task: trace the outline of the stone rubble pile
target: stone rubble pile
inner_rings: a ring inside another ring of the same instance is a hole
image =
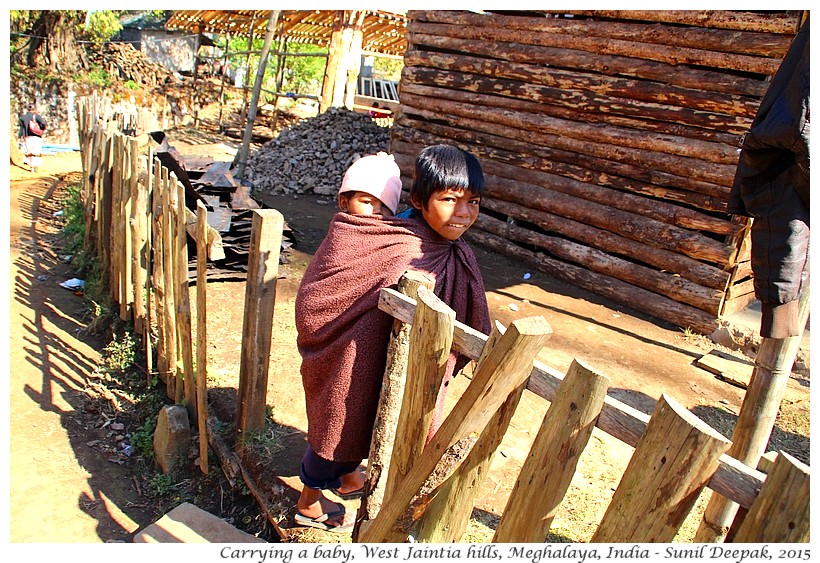
[[[245,177],[253,184],[253,192],[277,195],[290,193],[297,194],[311,193],[326,196],[335,196],[345,171],[358,158],[381,151],[388,151],[390,129],[379,125],[366,115],[339,107],[329,109],[316,117],[302,120],[282,132],[249,156]]]

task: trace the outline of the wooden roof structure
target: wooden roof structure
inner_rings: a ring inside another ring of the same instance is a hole
[[[165,24],[166,29],[184,30],[194,33],[230,34],[234,36],[247,36],[252,32],[255,37],[264,37],[271,10],[177,10]],[[405,13],[374,10],[367,10],[362,27],[363,37],[362,52],[393,56],[403,56],[407,43],[405,37],[407,19]],[[280,16],[281,34],[290,42],[329,46],[338,10],[283,10]]]

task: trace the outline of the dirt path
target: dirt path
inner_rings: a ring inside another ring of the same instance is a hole
[[[58,284],[72,277],[69,268],[54,251],[48,239],[55,231],[53,214],[60,209],[49,199],[59,173],[79,169],[79,155],[45,156],[43,168],[36,176],[12,166],[9,203],[10,249],[10,349],[4,357],[9,363],[8,391],[10,419],[10,542],[92,542],[127,541],[147,515],[139,509],[140,500],[133,488],[129,474],[99,451],[111,429],[98,429],[96,417],[83,412],[83,388],[99,357],[100,342],[79,340],[77,331],[84,326],[82,298]]]

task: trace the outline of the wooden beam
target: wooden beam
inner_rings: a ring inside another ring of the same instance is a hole
[[[720,464],[708,484],[711,489],[746,507],[751,506],[765,478],[764,474],[725,454],[720,457]],[[649,416],[612,397],[607,396],[596,426],[605,432],[631,446],[635,447],[644,433],[649,420]],[[533,365],[527,386],[528,390],[551,402],[555,400],[557,391],[565,375],[560,371],[536,360]],[[456,320],[454,332],[453,345],[456,350],[473,359],[479,359],[488,336]],[[404,322],[412,322],[415,305],[415,301],[389,288],[381,289],[379,308]]]

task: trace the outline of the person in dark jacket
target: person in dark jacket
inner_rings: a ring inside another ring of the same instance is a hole
[[[798,300],[809,281],[809,236],[810,224],[809,201],[809,133],[810,55],[809,24],[807,20],[797,34],[762,100],[756,116],[744,139],[728,208],[729,212],[754,218],[751,229],[751,254],[755,293],[761,304],[762,315],[760,335],[766,338],[782,338],[799,335],[803,329],[798,321]]]
[[[21,141],[22,149],[25,155],[24,163],[29,164],[31,172],[36,172],[41,160],[43,138],[46,128],[46,122],[38,112],[35,104],[31,104],[27,112],[23,113],[19,119],[19,131],[18,135]]]

